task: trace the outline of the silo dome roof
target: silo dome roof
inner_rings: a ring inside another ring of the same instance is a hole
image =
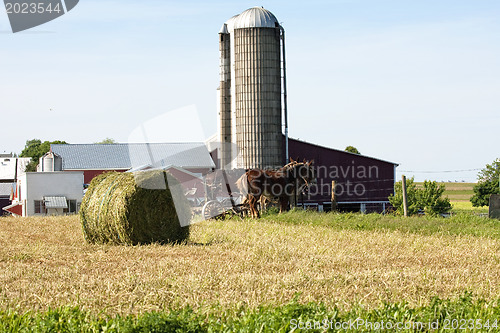
[[[275,16],[269,11],[261,7],[254,7],[244,11],[235,19],[234,24],[234,29],[245,28],[253,28],[270,27],[275,28],[279,23]]]
[[[230,18],[230,19],[226,21],[221,29],[220,33],[233,33],[231,32],[233,31],[235,22],[239,15],[234,15],[234,16]],[[226,31],[224,32],[224,28]]]

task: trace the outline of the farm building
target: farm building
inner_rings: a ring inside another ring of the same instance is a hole
[[[52,144],[49,152],[40,158],[36,173],[23,173],[5,186],[0,186],[1,190],[14,198],[11,205],[6,204],[5,210],[17,216],[72,214],[78,211],[83,195],[84,185],[89,183],[96,176],[104,172],[113,171],[121,172],[154,169],[162,169],[166,170],[182,183],[186,190],[187,195],[192,201],[196,201],[203,191],[202,176],[214,170],[215,165],[204,143],[155,143],[151,144]]]
[[[221,143],[216,153],[217,165],[224,169],[274,168],[286,164],[289,158],[314,160],[317,173],[317,184],[309,189],[308,193],[297,198],[300,205],[316,207],[320,210],[331,208],[332,196],[332,181],[335,182],[335,198],[339,209],[354,211],[373,211],[384,212],[389,203],[387,198],[393,191],[397,164],[366,156],[351,153],[289,138],[288,129],[285,45],[285,31],[275,16],[269,11],[261,7],[254,7],[232,17],[224,23],[219,32],[220,72],[220,81],[218,89],[218,137]]]
[[[11,202],[11,196],[15,187],[15,183],[9,183],[0,183],[0,215],[4,214],[3,213],[3,208],[9,206]]]
[[[18,177],[24,174],[26,166],[32,158],[19,158],[15,157],[11,154],[0,154],[0,216],[3,212],[3,208],[9,206],[11,202],[11,196],[15,187],[16,181]]]
[[[139,143],[137,144],[52,144],[49,152],[41,157],[38,170],[42,172],[63,171],[81,171],[84,175],[84,183],[88,184],[96,176],[104,172],[113,171],[123,172],[128,171],[144,170],[154,168],[161,168],[166,169],[173,166],[184,169],[189,173],[201,176],[213,170],[215,166],[204,143],[157,143],[145,144]]]
[[[287,163],[289,158],[315,160],[317,183],[309,188],[308,193],[301,193],[297,199],[298,205],[313,206],[320,210],[331,210],[332,194],[339,209],[354,211],[385,211],[389,203],[387,198],[393,191],[397,164],[379,159],[347,152],[289,138],[288,133],[285,44],[285,30],[271,12],[261,7],[254,7],[234,16],[224,23],[219,33],[220,69],[220,83],[218,89],[218,133],[206,143],[96,144],[52,144],[49,152],[40,158],[38,173],[82,172],[84,184],[88,184],[95,176],[108,171],[126,172],[159,168],[167,169],[179,179],[189,193],[197,193],[193,200],[199,199],[199,193],[203,191],[203,177],[213,172],[217,168],[224,169],[277,168]]]
[[[281,67],[284,51],[284,30],[272,13],[262,7],[254,7],[234,16],[222,25],[219,34],[220,70],[219,101],[218,105],[219,117],[219,134],[221,145],[221,166],[226,169],[237,168],[259,168],[276,167],[281,165],[282,146],[281,142],[282,108],[286,108],[286,102],[282,104],[282,87],[287,87],[284,83],[286,72]],[[238,147],[238,153],[232,148]]]
[[[77,213],[82,200],[84,187],[83,184],[83,172],[31,172],[25,173],[18,178],[13,195],[13,200],[11,205],[4,209],[17,216],[52,215],[59,215]]]
[[[335,182],[335,199],[340,210],[370,212],[384,212],[389,205],[388,196],[394,192],[395,172],[397,164],[375,158],[321,146],[310,143],[289,138],[288,143],[290,156],[295,159],[315,160],[317,182],[307,193],[299,198],[299,203],[308,206],[317,206],[320,210],[331,209],[332,193],[332,182]]]

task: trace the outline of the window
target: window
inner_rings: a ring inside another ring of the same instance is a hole
[[[77,202],[76,200],[72,200],[68,199],[67,202],[67,206],[69,207],[64,209],[64,213],[72,214],[77,212]]]
[[[34,200],[34,206],[35,214],[46,214],[45,202],[42,200]]]

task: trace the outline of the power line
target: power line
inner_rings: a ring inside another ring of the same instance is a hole
[[[397,170],[397,172],[419,173],[450,173],[469,172],[483,170],[480,168],[476,168],[478,169],[472,169],[456,170],[452,170],[434,171],[421,171],[403,170]]]

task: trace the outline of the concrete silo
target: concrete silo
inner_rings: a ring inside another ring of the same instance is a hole
[[[264,8],[256,7],[249,9],[227,21],[223,26],[219,34],[220,40],[221,70],[219,117],[220,117],[220,133],[222,146],[221,153],[221,166],[227,168],[231,167],[244,168],[263,168],[274,167],[283,165],[282,137],[283,112],[282,93],[284,70],[281,65],[284,48],[284,31],[273,14]],[[237,157],[234,149],[228,148],[231,144],[236,145],[238,152]]]
[[[220,148],[221,158],[220,156],[221,166],[229,166],[231,162],[231,148],[232,138],[231,115],[231,50],[230,35],[228,29],[226,22],[219,33],[220,41],[219,40],[220,62],[220,74],[219,97],[219,121],[221,149]]]

